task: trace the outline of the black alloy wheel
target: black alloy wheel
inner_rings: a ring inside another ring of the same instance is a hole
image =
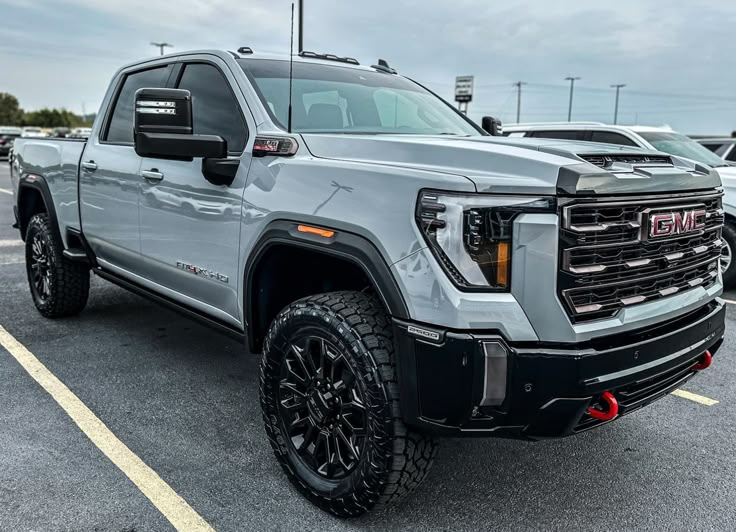
[[[289,440],[299,458],[315,473],[329,479],[336,480],[346,477],[358,464],[366,435],[366,411],[364,402],[355,382],[355,376],[344,354],[331,342],[323,338],[305,334],[291,343],[282,366],[279,387],[279,405],[285,433],[289,435]]]

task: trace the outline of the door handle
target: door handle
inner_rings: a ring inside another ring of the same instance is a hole
[[[81,165],[82,169],[89,172],[94,172],[98,167],[96,163],[92,160],[84,162],[81,163]]]
[[[147,170],[141,171],[141,176],[148,180],[153,181],[160,181],[164,179],[164,174],[160,172],[155,169],[150,169],[152,170]]]

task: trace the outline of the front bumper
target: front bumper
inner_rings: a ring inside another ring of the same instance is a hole
[[[500,335],[437,330],[423,325],[395,321],[394,331],[398,352],[402,415],[406,423],[423,431],[439,434],[489,436],[535,439],[563,437],[607,423],[589,416],[587,408],[597,403],[604,392],[611,392],[619,403],[619,417],[651,403],[680,386],[699,371],[693,367],[707,350],[714,355],[722,343],[725,325],[725,305],[718,299],[675,320],[636,331],[601,338],[578,344],[508,343]],[[488,344],[503,346],[507,353],[503,399],[493,402],[496,406],[483,406],[489,396],[487,383],[492,380],[488,374]]]

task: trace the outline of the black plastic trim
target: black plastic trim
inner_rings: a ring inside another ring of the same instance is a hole
[[[20,180],[19,184],[17,205],[18,215],[18,224],[21,238],[24,242],[28,219],[24,224],[23,219],[24,215],[23,206],[24,191],[29,189],[34,190],[39,192],[51,222],[52,227],[58,236],[61,236],[58,224],[55,208],[50,190],[44,177],[37,174],[25,174]]]
[[[715,354],[722,345],[725,327],[725,303],[715,300],[680,318],[651,327],[576,344],[547,344],[539,342],[513,343],[492,332],[466,331],[438,331],[440,339],[434,343],[408,331],[411,321],[394,320],[394,339],[398,355],[397,370],[401,395],[401,414],[406,423],[423,431],[444,435],[469,436],[494,436],[534,440],[567,436],[602,424],[584,414],[586,408],[606,390],[619,394],[623,416],[662,397],[697,373],[693,366],[706,349]],[[506,400],[498,407],[480,407],[484,376],[482,343],[487,341],[500,342],[509,352]],[[636,395],[636,401],[625,402],[632,394]]]
[[[591,164],[592,163],[582,163],[563,166],[559,169],[556,187],[558,195],[565,196],[595,196],[599,195],[618,196],[636,196],[671,193],[675,189],[690,192],[694,192],[721,187],[721,179],[713,169],[706,174],[691,175],[684,169],[673,167],[671,173],[653,176],[645,180],[632,192],[629,180],[621,180],[613,173],[606,171]],[[697,170],[704,168],[698,165]],[[685,179],[686,174],[690,179]]]
[[[276,220],[268,224],[261,234],[247,262],[244,274],[245,320],[249,346],[254,351],[257,344],[256,333],[251,325],[255,314],[254,303],[259,288],[254,286],[253,277],[259,263],[267,251],[274,245],[289,245],[319,252],[349,261],[361,268],[375,286],[379,296],[391,315],[403,319],[408,319],[409,315],[407,306],[389,266],[375,246],[364,237],[338,228],[329,228],[336,231],[335,237],[328,239],[297,231],[298,221],[284,220]]]

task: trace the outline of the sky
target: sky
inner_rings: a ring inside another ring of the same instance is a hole
[[[613,122],[615,92],[611,84],[627,84],[621,91],[619,122],[669,126],[688,134],[729,134],[736,129],[736,65],[733,58],[736,6],[735,0],[684,1],[672,0],[585,0],[305,0],[305,49],[357,58],[361,63],[374,64],[380,56],[403,74],[420,82],[452,101],[455,76],[475,75],[475,93],[468,114],[478,122],[483,115],[493,115],[508,123],[516,122],[517,90],[513,84],[522,80],[521,122],[567,121],[569,91],[568,76],[577,76],[573,106],[573,120]],[[123,64],[159,54],[150,41],[174,43],[173,51],[250,46],[256,51],[288,53],[291,0],[0,0],[0,92],[14,93],[25,110],[62,106],[78,113],[96,113],[112,74]]]

